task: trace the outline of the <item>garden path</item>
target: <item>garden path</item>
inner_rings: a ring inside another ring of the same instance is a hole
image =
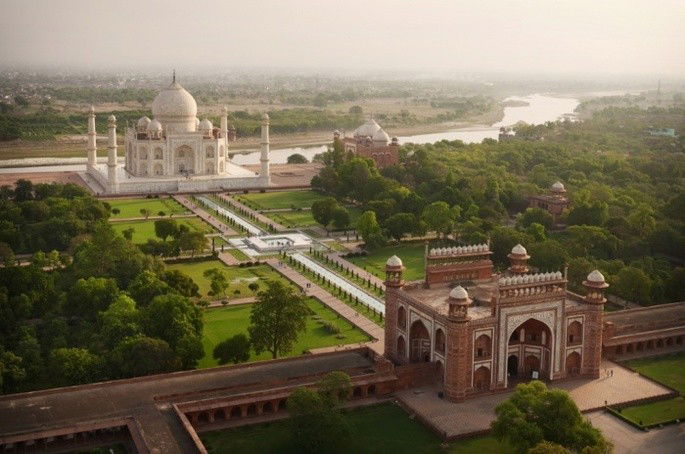
[[[347,269],[354,272],[363,279],[367,279],[379,286],[385,292],[385,286],[383,280],[352,263],[348,261],[341,257],[341,253],[336,251],[326,254],[329,259],[334,261],[342,266]]]
[[[193,202],[184,195],[174,195],[173,198],[179,203],[197,215],[203,220],[211,225],[224,235],[235,235],[239,234],[215,217],[210,214]]]
[[[243,210],[250,213],[255,216],[257,220],[265,224],[273,227],[276,232],[280,232],[285,231],[290,229],[278,223],[257,211],[245,205],[231,197],[227,196],[224,194],[216,194],[220,199],[226,203],[239,210],[239,212]]]

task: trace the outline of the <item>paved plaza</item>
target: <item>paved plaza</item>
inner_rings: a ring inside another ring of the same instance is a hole
[[[684,451],[685,441],[685,424],[670,425],[660,429],[654,429],[644,432],[632,426],[604,411],[597,411],[587,415],[594,426],[600,429],[603,433],[614,445],[614,454],[623,454],[653,453],[664,454],[679,454]]]
[[[471,433],[488,430],[491,422],[495,419],[495,407],[510,396],[512,391],[469,399],[461,403],[453,403],[439,397],[437,385],[403,391],[397,394],[399,400],[424,421],[429,421],[438,432],[449,438],[456,437]],[[671,394],[671,390],[630,370],[606,360],[602,362],[602,377],[598,379],[581,378],[568,380],[553,384],[553,387],[564,389],[569,392],[581,411],[587,411],[605,406],[605,401],[610,405],[646,398]],[[613,376],[606,377],[604,370],[613,370]]]

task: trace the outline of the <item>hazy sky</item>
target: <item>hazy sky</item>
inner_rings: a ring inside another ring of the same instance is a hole
[[[342,67],[376,70],[451,70],[471,72],[499,71],[561,73],[612,73],[685,75],[685,0],[464,1],[288,0],[157,1],[149,0],[0,0],[0,65],[76,66],[82,68],[131,68],[204,67],[220,69],[230,67],[280,67],[320,69]]]

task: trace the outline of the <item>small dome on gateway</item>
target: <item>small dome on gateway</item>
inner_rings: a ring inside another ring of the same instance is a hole
[[[451,290],[451,291],[449,295],[450,298],[461,300],[466,299],[468,298],[468,294],[466,290],[460,285]]]
[[[521,244],[517,244],[512,248],[511,253],[517,255],[527,255],[527,250]]]
[[[604,283],[605,279],[602,273],[598,270],[593,270],[592,272],[588,274],[587,279],[588,282],[599,283]]]
[[[137,123],[138,128],[145,129],[147,129],[147,126],[150,124],[151,120],[146,116],[144,116],[140,118]]]
[[[265,112],[264,114],[263,112],[262,119],[263,120],[269,120],[269,115]]]
[[[565,191],[565,188],[563,184],[559,181],[556,181],[551,187],[552,190],[557,192],[561,192]]]
[[[392,255],[386,262],[386,266],[395,267],[399,267],[403,266],[403,262],[402,261],[397,255]]]

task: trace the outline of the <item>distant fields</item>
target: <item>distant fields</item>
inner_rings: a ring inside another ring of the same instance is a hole
[[[319,301],[310,297],[306,303],[313,313],[306,320],[306,331],[300,334],[291,351],[280,356],[297,356],[309,349],[369,341],[369,336],[341,317]],[[218,364],[211,354],[216,344],[238,333],[247,333],[252,304],[243,304],[239,305],[207,309],[204,314],[203,346],[206,354],[199,362],[199,368],[213,367]],[[331,322],[340,329],[340,334],[333,334],[323,327],[319,320]],[[250,361],[271,359],[271,354],[265,351],[258,355],[252,351]]]
[[[154,224],[154,220],[141,220],[135,221],[112,222],[111,225],[116,232],[120,233],[129,228],[133,228],[134,231],[132,239],[133,243],[140,244],[144,243],[149,239],[158,239],[155,234]],[[193,231],[198,231],[206,234],[215,232],[214,228],[200,219],[201,218],[177,218],[176,221],[179,225],[186,225]]]
[[[116,214],[111,214],[110,219],[138,218],[143,216],[140,212],[141,208],[149,210],[151,216],[157,216],[160,211],[164,212],[166,216],[173,214],[185,214],[190,212],[172,198],[140,198],[138,199],[117,199],[103,200],[107,203],[114,209],[121,210]]]

